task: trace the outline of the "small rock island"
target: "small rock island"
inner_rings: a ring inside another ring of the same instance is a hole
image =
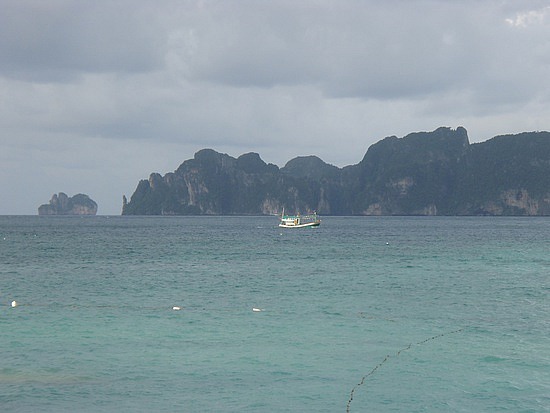
[[[61,192],[58,194],[54,194],[48,204],[41,205],[38,209],[38,215],[96,215],[98,206],[96,202],[91,199],[88,195],[82,194],[77,194],[72,197],[68,197],[65,193]]]

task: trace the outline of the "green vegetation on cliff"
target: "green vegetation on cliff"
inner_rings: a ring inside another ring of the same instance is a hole
[[[448,128],[439,128],[432,132],[411,133],[403,138],[388,137],[371,146],[358,164],[340,168],[327,164],[315,156],[298,157],[290,161],[282,168],[264,162],[257,153],[248,153],[236,158],[207,149],[197,152],[193,158],[182,163],[177,170],[162,176],[155,172],[146,180],[141,180],[128,203],[124,198],[123,215],[252,215],[280,213],[283,207],[288,211],[304,212],[316,211],[324,215],[550,215],[550,132],[535,132],[496,137],[483,143],[470,144],[465,128],[460,127],[455,130]]]

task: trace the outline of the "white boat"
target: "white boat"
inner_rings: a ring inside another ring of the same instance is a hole
[[[285,215],[284,208],[280,220],[279,227],[284,228],[297,228],[314,227],[318,227],[321,221],[315,211],[313,214],[305,215],[299,215],[301,214],[293,215]]]

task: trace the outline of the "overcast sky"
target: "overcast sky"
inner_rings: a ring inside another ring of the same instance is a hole
[[[98,214],[118,215],[121,211],[123,193],[130,197],[140,179],[146,179],[151,172],[169,173],[204,147],[234,156],[257,151],[265,162],[282,166],[293,157],[313,154],[338,167],[359,163],[369,146],[387,136],[434,130],[439,126],[466,127],[471,142],[480,142],[501,134],[550,129],[550,2],[533,0],[470,0],[252,1],[112,0],[76,1],[54,0],[0,0],[0,182],[2,190],[0,214],[37,214],[37,207],[59,192],[87,194],[99,204]]]

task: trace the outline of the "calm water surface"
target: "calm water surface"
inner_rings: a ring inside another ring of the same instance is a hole
[[[275,217],[5,217],[0,217],[0,407],[9,412],[511,412],[550,412],[550,218],[325,217],[318,229],[280,230]]]

